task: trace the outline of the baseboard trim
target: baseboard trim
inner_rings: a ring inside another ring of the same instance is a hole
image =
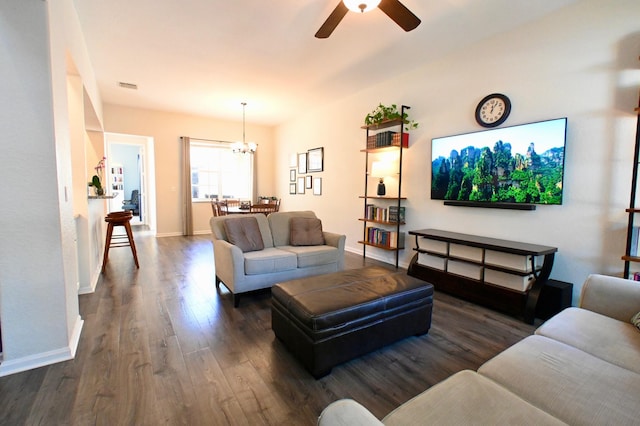
[[[41,353],[35,354],[12,360],[3,360],[0,365],[0,377],[2,377],[53,364],[73,359],[76,353],[84,321],[78,316],[67,347],[65,347]]]
[[[89,285],[90,286],[84,286],[79,288],[78,293],[80,295],[85,294],[89,294],[94,293],[98,283],[101,272],[101,263],[97,265],[95,270],[92,275],[91,281]]]
[[[74,328],[70,337],[69,347],[72,358],[76,358],[75,357],[79,343],[80,338],[84,323],[84,320],[78,315],[76,319],[76,324],[75,322]]]
[[[394,263],[390,259],[374,254],[372,255],[368,249],[366,257],[372,259],[380,261],[389,264]],[[362,248],[345,247],[345,251],[351,253],[356,254],[362,256]],[[401,268],[408,268],[410,262],[407,262],[400,260],[398,266]]]
[[[163,237],[167,237],[184,236],[184,234],[182,233],[162,233],[160,234],[156,234],[156,237],[160,238]],[[211,234],[211,230],[202,230],[198,231],[194,231],[193,235],[206,235]]]
[[[156,237],[160,238],[161,237],[170,237],[179,236],[183,236],[182,232],[178,232],[174,233],[160,233],[156,234]]]

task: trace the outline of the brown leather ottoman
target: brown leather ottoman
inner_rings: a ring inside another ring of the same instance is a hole
[[[361,269],[350,270],[304,278],[276,284],[272,289],[272,328],[275,334],[316,379],[331,372],[332,367],[409,336],[428,333],[431,322],[433,291],[432,285],[401,272],[394,271],[379,267],[369,267]]]

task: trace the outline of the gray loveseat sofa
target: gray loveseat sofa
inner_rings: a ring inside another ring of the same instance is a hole
[[[335,233],[318,230],[317,226],[319,221],[313,211],[297,211],[293,212],[275,212],[266,216],[262,213],[254,214],[218,216],[210,218],[211,236],[213,245],[216,281],[216,287],[221,283],[225,285],[233,295],[234,306],[238,307],[240,295],[252,291],[270,287],[276,283],[293,279],[339,271],[344,268],[344,252],[346,236]],[[253,217],[257,223],[257,228],[252,228]],[[292,235],[292,218],[296,227]],[[315,225],[315,228],[307,228],[304,224]],[[242,239],[243,243],[234,244],[238,239]]]
[[[579,307],[567,308],[540,326],[533,336],[529,336],[485,363],[476,372],[468,370],[459,372],[415,397],[394,410],[380,422],[363,406],[352,400],[340,400],[328,405],[318,420],[319,425],[416,425],[420,424],[447,425],[485,424],[534,425],[636,425],[640,423],[640,331],[631,322],[631,318],[640,311],[640,283],[601,275],[591,275],[583,286]],[[434,308],[434,316],[437,311],[437,301]]]

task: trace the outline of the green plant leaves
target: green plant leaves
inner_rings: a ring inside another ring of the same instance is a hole
[[[414,129],[418,127],[419,123],[409,119],[408,115],[406,112],[402,114],[398,109],[397,105],[393,104],[389,106],[385,106],[381,102],[375,109],[365,116],[364,124],[368,126],[380,124],[385,121],[402,120],[405,126],[405,130]]]

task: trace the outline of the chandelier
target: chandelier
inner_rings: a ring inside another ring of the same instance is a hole
[[[236,142],[232,144],[233,153],[237,153],[246,154],[246,153],[253,154],[257,149],[257,144],[253,142],[246,143],[245,138],[245,112],[246,102],[242,102],[243,114],[243,131],[242,142]]]

